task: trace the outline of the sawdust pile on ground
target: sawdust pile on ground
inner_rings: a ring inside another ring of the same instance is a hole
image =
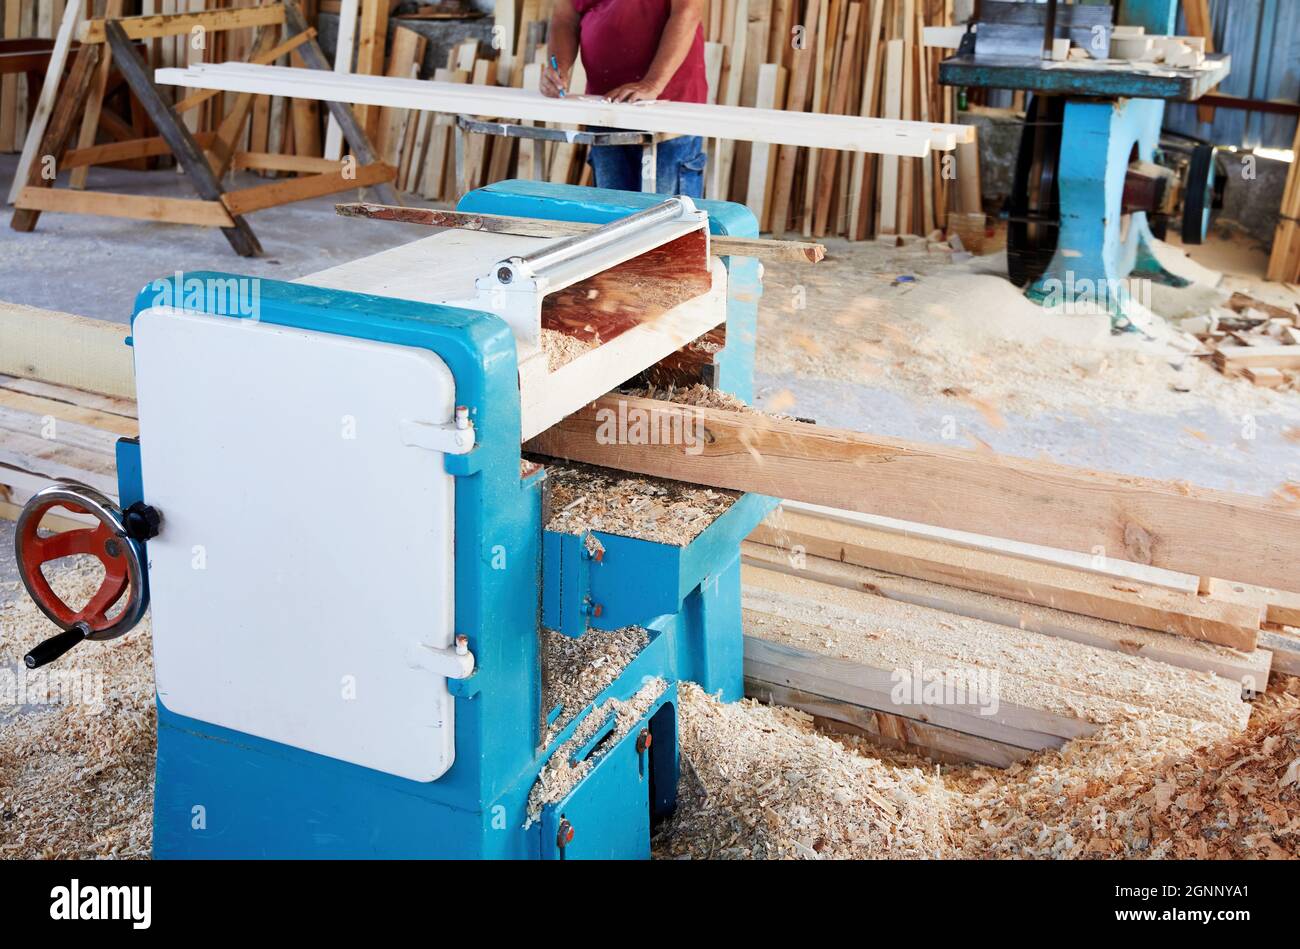
[[[577,535],[587,531],[598,531],[683,547],[700,534],[732,506],[740,496],[739,492],[705,487],[666,479],[642,476],[584,464],[547,464],[547,477],[550,488],[551,514],[545,526],[550,531]]]
[[[806,713],[749,701],[722,705],[692,683],[680,683],[678,713],[684,775],[676,813],[655,842],[656,856],[707,858],[926,858],[944,855],[951,796],[935,773],[894,767],[856,753],[814,729]]]
[[[966,785],[967,805],[954,822],[962,825],[959,856],[1170,858],[1300,858],[1300,679],[1279,675],[1257,703],[1248,730],[1194,749],[1190,736],[1157,732],[1146,721],[1108,727],[1090,740],[1074,742],[1057,752],[1043,753],[1004,772],[976,769],[956,783]]]
[[[609,631],[590,630],[577,639],[546,628],[541,631],[542,647],[547,675],[543,683],[543,712],[548,715],[558,704],[564,709],[549,729],[543,743],[543,748],[583,709],[608,687],[649,642],[649,633],[642,627],[631,626]]]
[[[149,618],[124,638],[104,643],[83,643],[56,663],[28,673],[21,658],[34,645],[58,632],[15,583],[0,588],[0,858],[149,857],[151,847],[155,717]],[[49,571],[53,587],[71,603],[85,602],[97,588],[102,571],[80,566],[70,571]]]
[[[586,775],[645,715],[667,688],[666,680],[656,677],[645,681],[637,692],[626,701],[610,698],[599,705],[580,723],[571,737],[557,748],[543,766],[528,796],[525,829],[539,818],[545,805],[562,800]],[[615,719],[615,726],[609,737],[600,748],[579,761],[573,761],[575,754],[604,728],[611,714]]]
[[[597,347],[598,343],[593,340],[582,340],[553,329],[542,328],[540,338],[541,346],[546,358],[549,372],[553,372]]]
[[[1245,380],[1226,378],[1205,362],[1134,334],[1111,336],[1105,313],[1066,314],[1041,308],[1005,279],[1004,253],[958,263],[918,242],[895,248],[868,241],[851,244],[829,241],[830,257],[815,267],[773,261],[766,265],[756,369],[760,372],[856,383],[939,404],[951,399],[1005,415],[1030,416],[1067,411],[1087,415],[1120,409],[1169,415],[1209,407],[1225,415],[1280,412],[1300,417],[1295,395],[1256,387]],[[1176,318],[1223,302],[1230,290],[1196,285],[1185,289],[1156,287],[1149,302],[1156,315]]]

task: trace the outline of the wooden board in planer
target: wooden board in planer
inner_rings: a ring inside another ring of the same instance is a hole
[[[518,346],[522,441],[531,438],[578,409],[726,323],[726,269],[710,252],[706,216],[691,209],[691,214],[649,224],[620,240],[574,244],[575,238],[530,237],[453,229],[301,278],[299,283],[416,301],[461,306],[497,314],[511,326]]]

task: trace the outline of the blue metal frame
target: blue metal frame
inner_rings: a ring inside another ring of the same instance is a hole
[[[261,279],[256,317],[261,322],[427,349],[442,358],[454,376],[458,403],[468,406],[478,437],[469,455],[447,457],[448,470],[456,477],[455,625],[477,657],[475,675],[452,686],[456,704],[455,763],[437,782],[411,781],[178,715],[159,701],[153,849],[156,857],[556,857],[555,823],[562,814],[579,827],[567,855],[647,856],[649,815],[671,809],[676,784],[675,681],[688,676],[731,699],[741,695],[739,543],[774,501],[746,496],[691,544],[680,548],[602,535],[613,552],[608,570],[592,574],[592,591],[610,603],[611,614],[653,630],[651,643],[595,701],[630,698],[650,676],[664,677],[670,686],[633,730],[607,750],[570,795],[525,830],[526,798],[550,752],[574,733],[586,713],[580,713],[543,749],[538,636],[539,599],[558,568],[542,562],[541,474],[521,475],[516,349],[506,323],[488,313]],[[467,196],[463,208],[481,200],[497,211],[572,220],[620,217],[653,197],[520,183],[513,207],[508,184]],[[735,393],[749,396],[758,271],[753,260],[730,264],[745,277],[729,304],[726,379]],[[137,444],[126,439],[119,445],[119,489],[124,503],[147,498]],[[159,302],[184,298],[176,280],[229,281],[229,274],[196,273],[161,281],[140,292],[135,314]],[[754,233],[753,217],[739,206],[705,203],[724,233]],[[656,579],[624,598],[606,584],[638,573]],[[250,318],[219,299],[203,303],[215,317]],[[635,746],[642,725],[656,735],[650,758]]]

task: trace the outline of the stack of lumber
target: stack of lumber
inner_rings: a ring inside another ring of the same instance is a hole
[[[1300,282],[1300,122],[1291,148],[1293,156],[1287,176],[1279,212],[1280,218],[1276,229],[1267,272],[1267,279],[1292,283]]]
[[[743,545],[747,692],[757,698],[792,706],[871,735],[944,755],[1003,765],[1089,733],[1129,706],[1146,706],[1195,719],[1195,692],[1208,680],[1211,693],[1228,685],[1247,696],[1263,691],[1271,671],[1300,673],[1300,596],[1113,561],[1096,564],[1064,552],[874,517],[787,503],[755,531]],[[932,702],[914,701],[919,691],[899,693],[900,683],[955,675],[969,684],[981,672],[995,676],[1000,708],[991,714],[971,695]]]
[[[1209,314],[1182,321],[1182,328],[1191,331],[1209,349],[1213,363],[1224,375],[1245,378],[1257,386],[1271,388],[1294,388],[1300,376],[1300,309],[1281,307],[1261,301],[1236,291],[1221,307],[1213,307]]]

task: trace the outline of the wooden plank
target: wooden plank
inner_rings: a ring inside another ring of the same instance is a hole
[[[0,76],[0,152],[14,151],[18,146],[17,131],[19,80],[18,74],[13,73]],[[3,20],[0,24],[0,33],[6,40],[20,37],[22,20],[21,15],[20,0],[4,0]]]
[[[112,64],[111,52],[105,49],[101,56],[97,71],[90,89],[77,144],[77,149],[88,148],[95,144],[104,97]],[[79,190],[85,187],[90,166],[82,166],[74,169],[70,177],[70,187]],[[123,9],[123,0],[108,0],[105,9],[105,17],[112,18],[120,16]]]
[[[749,159],[748,178],[746,190],[746,203],[759,225],[760,231],[767,231],[774,169],[775,146],[754,145]],[[760,68],[757,80],[756,107],[769,108],[784,100],[785,68],[775,64],[764,64]]]
[[[1284,502],[1030,460],[864,434],[753,414],[682,406],[638,397],[607,395],[529,442],[529,451],[640,473],[827,505],[1077,551],[1102,551],[1105,555],[1204,576],[1230,579],[1288,590],[1298,583],[1294,565],[1300,561],[1300,511]],[[623,444],[608,429],[631,411],[653,431],[680,431],[687,421],[700,436],[689,444]]]
[[[997,596],[1250,651],[1254,649],[1258,629],[1264,617],[1263,604],[1225,601],[1130,581],[1123,581],[1061,566],[1028,561],[988,551],[975,551],[930,539],[909,537],[786,511],[756,528],[749,539],[780,549],[796,548],[810,555]]]
[[[1300,345],[1269,344],[1256,346],[1220,347],[1213,355],[1213,360],[1218,367],[1229,371],[1265,367],[1279,369],[1300,369]]]
[[[340,166],[339,162],[328,158],[303,156],[249,151],[251,152],[237,152],[233,157],[232,170],[256,170],[279,171],[303,174],[321,174],[338,170]]]
[[[849,81],[852,74],[851,59],[856,45],[861,3],[850,3],[848,9],[845,30],[836,65],[835,81],[830,103],[830,112],[842,115],[846,110],[849,88]],[[836,156],[828,154],[823,156],[818,171],[816,186],[812,234],[820,238],[827,233],[831,202],[837,163]]]
[[[597,228],[596,224],[415,208],[397,208],[373,204],[338,204],[335,211],[342,216],[367,218],[515,235],[554,237],[586,233]],[[804,242],[772,240],[710,235],[711,253],[721,256],[741,256],[792,262],[815,263],[825,258],[825,245]]]
[[[5,343],[0,349],[0,373],[119,396],[134,398],[134,382],[131,352],[124,342],[129,329],[123,325],[17,304],[0,302],[0,337]]]
[[[55,479],[68,479],[77,480],[108,494],[116,495],[118,488],[113,455],[95,452],[65,444],[57,441],[6,430],[0,440],[0,463],[23,469]]]
[[[898,234],[898,198],[900,170],[898,157],[886,156],[880,160],[880,212],[877,227],[878,233],[889,235]],[[890,119],[898,119],[902,113],[904,53],[902,40],[891,40],[886,43],[884,70],[884,115]]]
[[[14,204],[23,188],[30,182],[31,175],[36,166],[36,160],[42,146],[66,65],[73,33],[81,18],[83,6],[82,2],[74,2],[67,5],[50,58],[42,88],[34,110],[28,120],[27,133],[23,148],[8,195],[8,203]]]
[[[137,159],[170,154],[170,148],[162,137],[152,137],[119,142],[113,142],[67,152],[61,163],[61,167],[65,169],[99,165],[113,164]],[[200,132],[195,135],[195,140],[201,146],[206,148],[216,137],[216,132]]]
[[[39,154],[42,164],[31,166],[26,186],[20,192],[10,223],[12,230],[27,232],[33,231],[41,213],[32,204],[24,200],[33,192],[53,189],[54,179],[44,173],[44,162],[52,160],[56,171],[72,132],[76,117],[81,110],[93,79],[100,52],[97,47],[82,46],[79,50],[70,74],[53,111],[42,139]]]
[[[0,383],[0,389],[38,397],[46,400],[60,402],[134,420],[138,417],[136,404],[133,398],[125,398],[51,383],[29,378],[14,378]]]
[[[922,157],[929,149],[947,150],[970,138],[970,126],[915,123],[844,115],[808,114],[685,102],[617,103],[583,97],[554,98],[529,96],[517,88],[494,86],[467,89],[453,84],[379,76],[340,76],[311,73],[284,67],[223,63],[157,71],[159,83],[385,106],[507,117],[569,125],[597,125],[675,135],[725,136],[731,139]]]
[[[775,182],[773,188],[771,223],[771,232],[775,238],[785,234],[788,225],[795,172],[799,154],[798,143],[788,143],[781,146],[778,156]],[[792,50],[793,71],[786,103],[786,109],[796,113],[806,108],[810,91],[810,79],[815,56],[805,43],[803,47]],[[807,28],[814,32],[817,19],[817,10],[821,0],[808,0],[806,19]]]
[[[67,189],[28,188],[20,195],[19,207],[36,213],[47,212],[91,215],[207,227],[230,228],[234,222],[220,201],[214,201],[120,194],[111,192],[85,191],[78,192]]]
[[[1267,647],[1245,652],[1126,625],[988,595],[977,596],[946,585],[810,556],[795,559],[775,548],[745,540],[742,544],[742,563],[767,571],[759,576],[781,573],[995,624],[1064,639],[1105,650],[1156,660],[1170,665],[1212,673],[1242,684],[1243,692],[1261,692],[1268,680],[1272,657]],[[1258,647],[1264,646],[1261,630]],[[755,575],[746,573],[752,583]]]
[[[360,75],[378,76],[383,74],[384,68],[389,6],[387,0],[362,0],[361,16],[358,37],[356,73]],[[363,106],[357,111],[357,118],[368,138],[374,141],[378,140],[380,109]]]
[[[846,702],[787,686],[746,677],[744,687],[746,696],[761,702],[799,709],[813,716],[819,730],[834,732],[827,724],[847,726],[851,733],[864,735],[888,747],[916,751],[947,763],[975,762],[1005,769],[1033,755],[1033,750],[947,728],[938,727],[925,722]]]
[[[859,240],[866,236],[867,228],[873,215],[875,198],[873,169],[866,154],[855,152],[851,174],[849,238]],[[859,112],[863,117],[876,115],[878,111],[880,60],[880,36],[884,3],[878,2],[872,4],[871,23],[865,40],[867,56],[863,77]]]
[[[222,200],[231,215],[242,215],[267,208],[389,181],[393,179],[396,171],[390,166],[379,164],[358,167],[354,172],[340,171],[272,182],[236,191],[226,192]]]
[[[108,43],[122,73],[135,96],[142,104],[203,201],[219,203],[224,192],[193,136],[162,98],[150,78],[148,69],[117,21],[111,21],[105,26]],[[262,248],[247,223],[237,216],[232,216],[231,224],[220,228],[223,234],[236,252],[242,256],[261,255]]]
[[[342,0],[339,15],[339,28],[336,44],[336,50],[333,68],[336,73],[347,74],[352,72],[357,33],[359,0]],[[334,160],[338,160],[342,153],[342,131],[336,119],[331,114],[328,124],[323,158]]]
[[[271,4],[262,6],[232,9],[220,9],[163,15],[127,17],[115,20],[129,40],[146,40],[190,35],[196,28],[212,33],[229,30],[278,25],[284,22],[284,10],[282,4]],[[100,44],[107,42],[106,19],[100,18],[86,21],[79,30],[78,37],[81,43]]]
[[[398,27],[393,32],[387,75],[392,77],[413,78],[418,69],[426,41],[422,35],[408,28]],[[382,109],[379,124],[379,135],[376,143],[382,161],[395,168],[399,167],[400,149],[402,144],[401,129],[405,126],[408,110],[395,108]]]

